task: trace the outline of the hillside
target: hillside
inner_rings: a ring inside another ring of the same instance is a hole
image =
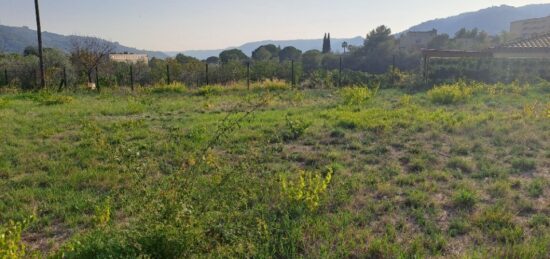
[[[454,35],[459,30],[464,27],[468,29],[478,28],[489,33],[490,34],[495,35],[503,31],[509,31],[510,23],[519,20],[543,17],[550,15],[550,4],[538,4],[519,7],[514,7],[505,5],[492,7],[473,12],[469,12],[446,18],[431,20],[412,27],[408,31],[419,31],[436,29],[441,33],[446,33],[450,35]]]
[[[293,46],[305,52],[305,51],[313,49],[321,50],[322,44],[322,39],[301,39],[299,40],[270,40],[246,43],[238,47],[232,47],[226,49],[236,48],[242,50],[246,54],[250,56],[254,50],[260,46],[269,44],[273,44],[282,48],[289,46]],[[167,52],[167,54],[173,56],[179,53],[182,53],[186,55],[195,57],[201,59],[205,59],[211,56],[217,56],[225,49],[218,49],[216,50],[197,50],[183,51]],[[358,37],[345,39],[332,39],[332,47],[334,51],[341,51],[341,44],[345,41],[352,45],[362,45],[365,39],[359,36]]]
[[[36,45],[36,31],[32,30],[27,27],[16,27],[0,25],[0,49],[7,52],[20,53],[28,46]],[[71,49],[71,40],[76,37],[81,37],[79,36],[68,36],[47,32],[43,32],[44,47],[56,48],[68,51]],[[114,43],[117,52],[146,53],[151,57],[164,58],[168,56],[162,52],[141,50],[121,45],[117,42]]]

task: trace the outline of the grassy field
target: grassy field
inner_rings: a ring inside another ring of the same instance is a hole
[[[43,255],[72,258],[138,257],[169,258],[194,257],[297,257],[320,258],[362,257],[380,258],[443,257],[473,257],[546,258],[550,252],[550,87],[548,83],[534,85],[488,85],[459,83],[430,90],[346,88],[342,89],[291,90],[281,82],[272,82],[252,88],[210,86],[195,90],[176,85],[142,90],[135,93],[106,89],[100,94],[84,91],[57,93],[21,93],[5,90],[0,95],[0,230],[0,256]]]

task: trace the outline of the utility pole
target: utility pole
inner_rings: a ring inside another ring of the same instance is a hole
[[[40,71],[40,85],[43,90],[46,86],[45,81],[45,75],[44,64],[43,55],[42,38],[41,25],[40,18],[39,5],[38,0],[35,0],[35,6],[36,16],[37,26],[38,46],[39,55]]]

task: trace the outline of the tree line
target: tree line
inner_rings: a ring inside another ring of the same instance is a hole
[[[378,76],[397,70],[418,73],[421,68],[421,53],[419,49],[404,49],[399,47],[399,38],[392,34],[391,28],[381,25],[367,34],[363,45],[355,46],[345,43],[341,45],[343,52],[336,53],[332,48],[330,34],[325,34],[321,50],[309,50],[304,52],[292,46],[282,47],[271,44],[261,46],[254,50],[250,57],[238,49],[225,50],[217,56],[201,60],[181,54],[165,59],[152,58],[148,64],[142,63],[133,64],[114,62],[109,59],[109,54],[114,51],[114,46],[109,42],[91,37],[75,38],[72,43],[72,48],[69,53],[49,48],[44,49],[46,83],[50,86],[76,85],[94,82],[103,86],[130,85],[128,84],[148,85],[160,83],[181,82],[186,84],[199,86],[208,83],[228,83],[247,79],[252,80],[279,79],[290,81],[292,77],[299,83],[307,85],[319,84],[323,85],[360,84]],[[0,73],[4,72],[4,76],[0,77],[0,85],[10,84],[28,89],[37,87],[38,59],[37,47],[29,47],[21,54],[0,54]],[[491,36],[482,31],[461,29],[452,37],[445,34],[439,35],[429,42],[427,47],[437,49],[458,49],[481,50],[509,40],[509,35],[505,33],[497,36]]]

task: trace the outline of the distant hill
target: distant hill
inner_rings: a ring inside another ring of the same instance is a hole
[[[270,40],[246,43],[238,47],[225,48],[228,49],[236,48],[241,50],[250,57],[254,50],[263,45],[273,44],[282,48],[289,46],[293,46],[305,52],[305,51],[314,49],[321,50],[322,46],[322,39],[303,39],[299,40]],[[194,57],[201,59],[205,59],[211,56],[217,56],[225,49],[219,49],[215,50],[198,50],[166,52],[169,56],[174,56],[179,53]],[[357,46],[358,45],[362,45],[364,42],[364,38],[358,36],[358,37],[346,39],[331,39],[332,47],[333,51],[342,51],[341,45],[345,40],[348,44]]]
[[[468,29],[478,28],[492,35],[496,35],[503,31],[509,31],[511,22],[519,20],[550,16],[550,4],[535,4],[518,7],[514,7],[505,5],[492,7],[473,12],[464,13],[456,16],[428,21],[412,27],[408,31],[422,31],[434,29],[437,29],[439,33],[446,33],[452,36],[459,30],[464,27]]]
[[[0,50],[13,53],[22,53],[27,46],[37,46],[37,38],[36,31],[32,30],[27,27],[16,27],[0,25]],[[43,39],[44,47],[57,48],[66,51],[70,51],[71,47],[72,47],[71,40],[76,37],[81,37],[79,36],[68,36],[47,32],[43,32]],[[126,52],[144,54],[148,54],[149,57],[166,58],[166,54],[162,52],[141,50],[134,48],[123,46],[117,42],[113,42],[116,52]]]

